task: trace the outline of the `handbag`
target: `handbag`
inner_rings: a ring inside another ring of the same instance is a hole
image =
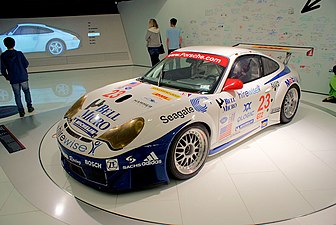
[[[165,52],[163,45],[162,43],[159,47],[159,54],[164,54]]]
[[[161,45],[159,47],[159,54],[164,54],[165,52],[162,42],[161,35],[160,33],[160,41]]]

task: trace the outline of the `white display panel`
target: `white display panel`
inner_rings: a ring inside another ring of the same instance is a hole
[[[0,19],[0,47],[2,52],[7,50],[3,43],[3,39],[8,36],[14,38],[16,42],[15,49],[24,52],[30,63],[29,70],[32,71],[53,70],[102,66],[119,65],[131,64],[132,61],[130,56],[128,47],[123,28],[119,14],[106,14],[102,15],[73,16],[61,17]]]

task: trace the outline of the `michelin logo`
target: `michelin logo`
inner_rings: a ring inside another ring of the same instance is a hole
[[[157,165],[162,163],[162,160],[159,159],[154,152],[152,152],[142,161],[144,162],[134,164],[126,165],[122,167],[124,170],[129,169],[141,167],[146,166]]]

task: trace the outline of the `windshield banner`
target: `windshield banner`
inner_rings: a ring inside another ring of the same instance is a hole
[[[211,54],[202,53],[194,52],[172,52],[172,53],[166,56],[166,58],[189,58],[198,60],[202,60],[211,62],[221,65],[225,67],[228,65],[228,58],[225,58],[227,57]]]

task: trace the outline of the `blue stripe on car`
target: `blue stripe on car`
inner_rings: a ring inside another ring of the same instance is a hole
[[[232,145],[248,135],[260,127],[257,127],[252,130],[234,139],[219,146],[215,148],[210,150],[209,153],[209,155],[212,155]]]
[[[265,83],[265,85],[273,81],[278,79],[283,76],[291,72],[291,70],[287,67],[289,66],[285,66],[284,70],[279,73],[279,74],[275,76]]]

